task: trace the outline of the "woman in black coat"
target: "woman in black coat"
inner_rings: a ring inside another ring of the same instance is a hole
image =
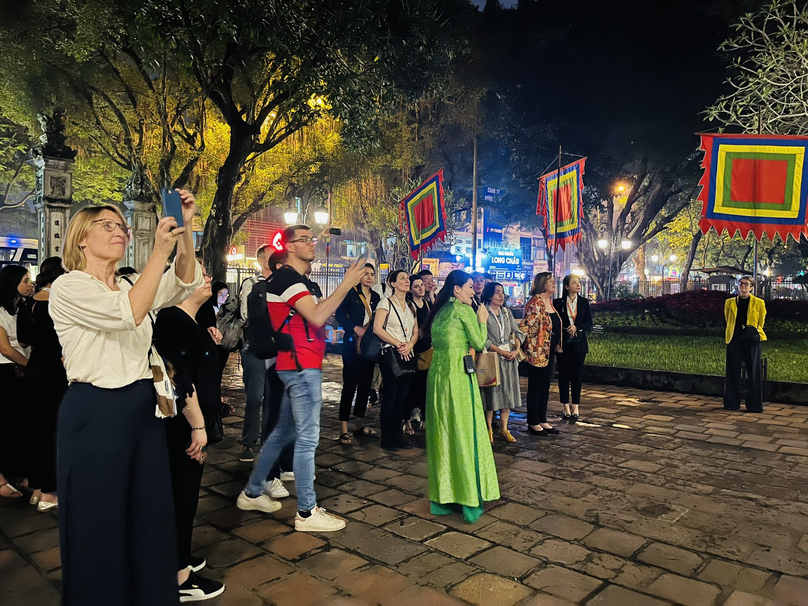
[[[582,374],[585,358],[588,351],[587,332],[591,331],[593,325],[592,314],[588,299],[579,296],[581,285],[579,277],[569,273],[563,280],[563,296],[554,300],[553,304],[562,319],[562,353],[558,354],[558,374],[559,398],[564,408],[562,418],[566,420],[577,421],[579,417],[579,408],[582,383]],[[570,409],[570,385],[572,393],[572,409]]]
[[[364,425],[364,417],[368,403],[375,364],[358,354],[358,343],[367,330],[372,328],[373,315],[381,298],[371,287],[375,279],[375,268],[371,263],[364,266],[370,270],[356,287],[350,291],[337,310],[336,317],[344,332],[342,347],[343,369],[343,387],[340,401],[339,416],[341,427],[340,444],[351,445],[351,437],[348,431],[348,425],[351,415],[351,404],[356,393],[356,401],[354,407],[355,427],[353,434],[358,437],[376,436],[376,432]]]

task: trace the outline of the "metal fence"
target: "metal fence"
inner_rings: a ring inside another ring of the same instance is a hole
[[[622,280],[612,284],[612,299],[639,297],[647,298],[679,293],[684,291],[709,290],[728,292],[737,292],[737,282],[734,278],[723,281],[718,281],[714,279],[700,279],[688,280],[684,288],[679,280],[670,280],[646,281],[636,280],[632,281]],[[808,285],[789,279],[758,279],[757,294],[767,300],[775,299],[808,300]],[[582,285],[584,295],[595,297],[595,289],[590,280],[583,280]]]

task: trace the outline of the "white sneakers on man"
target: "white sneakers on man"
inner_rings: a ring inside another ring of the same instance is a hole
[[[280,476],[281,481],[295,481],[295,476],[293,471],[285,471],[281,472],[281,478]]]
[[[282,481],[278,478],[274,478],[271,482],[267,482],[264,487],[263,492],[267,495],[274,499],[284,498],[290,496],[289,491],[284,486]]]
[[[311,512],[310,516],[306,518],[302,517],[299,512],[295,516],[295,530],[306,532],[331,532],[343,529],[346,525],[345,521],[337,517],[327,513],[325,509],[320,507],[315,507]]]
[[[236,504],[240,510],[249,511],[261,511],[267,513],[272,513],[279,510],[282,506],[280,502],[274,500],[266,494],[262,494],[254,498],[247,495],[243,490],[238,496]]]

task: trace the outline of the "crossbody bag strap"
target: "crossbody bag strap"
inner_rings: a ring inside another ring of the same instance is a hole
[[[390,302],[391,306],[395,312],[399,321],[400,325],[402,329],[402,332],[405,338],[407,337],[406,333],[406,329],[405,329],[399,313],[394,302],[390,298]],[[388,317],[389,319],[389,315],[388,313]]]

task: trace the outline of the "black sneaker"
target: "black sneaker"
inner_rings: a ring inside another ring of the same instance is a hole
[[[239,456],[239,461],[244,462],[253,462],[255,457],[254,454],[254,448],[251,446],[245,446]]]
[[[206,558],[199,556],[199,557],[191,555],[189,559],[189,562],[192,572],[198,572],[206,566]]]
[[[225,589],[225,585],[221,582],[209,579],[199,576],[192,572],[186,582],[179,586],[180,603],[189,602],[204,601],[218,596],[223,593]]]

